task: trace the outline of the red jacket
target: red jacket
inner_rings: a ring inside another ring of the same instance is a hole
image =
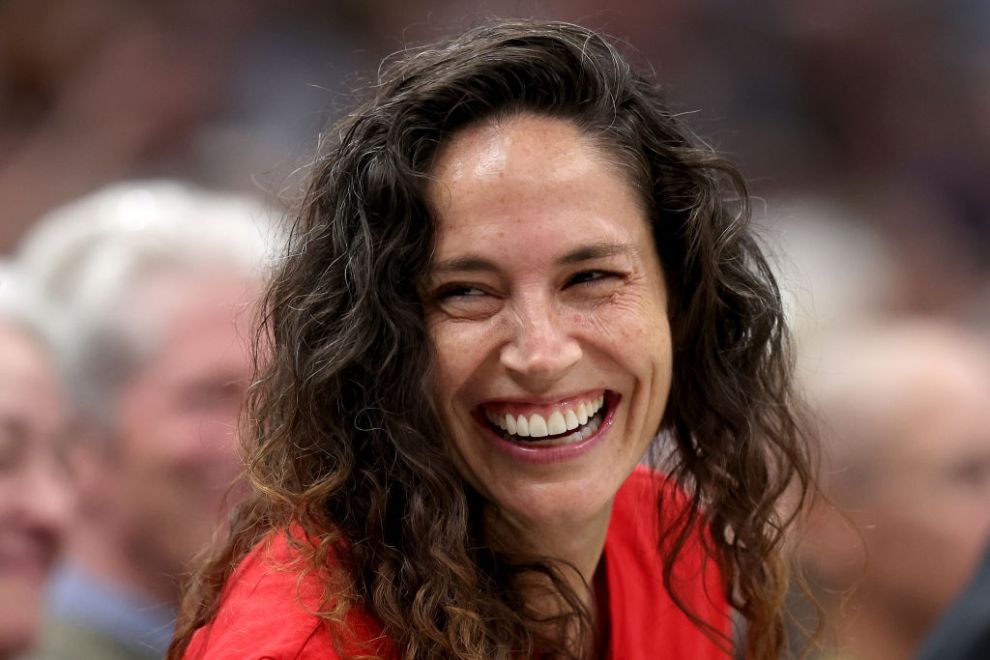
[[[616,496],[604,550],[609,616],[609,656],[610,660],[705,659],[722,660],[729,657],[675,606],[662,584],[661,564],[656,548],[657,538],[656,495],[666,483],[644,468],[637,468]],[[276,534],[269,543],[260,543],[243,561],[229,580],[215,621],[196,632],[186,652],[185,659],[234,660],[310,660],[339,658],[324,622],[309,612],[320,603],[324,584],[314,572],[299,579],[298,573],[284,569],[295,555],[283,534]],[[698,616],[725,633],[729,628],[729,618],[715,565],[704,560],[696,544],[688,547],[675,573],[681,596]],[[352,607],[346,618],[350,632],[342,650],[347,654],[395,657],[378,621],[364,609]]]

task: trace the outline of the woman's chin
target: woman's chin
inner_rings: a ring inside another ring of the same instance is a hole
[[[608,479],[575,476],[565,480],[554,482],[513,483],[508,489],[498,489],[492,493],[501,517],[512,527],[530,536],[537,538],[542,534],[580,532],[593,529],[596,523],[607,523],[617,487],[611,488]]]

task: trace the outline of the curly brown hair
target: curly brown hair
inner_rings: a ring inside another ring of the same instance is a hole
[[[747,621],[746,657],[777,658],[785,641],[781,611],[788,579],[781,541],[791,518],[779,506],[788,487],[798,494],[795,510],[812,490],[809,453],[791,395],[788,339],[777,285],[749,227],[747,187],[736,169],[693,136],[671,112],[652,76],[635,72],[609,41],[582,26],[554,22],[504,21],[472,30],[446,43],[408,51],[383,67],[367,101],[325,134],[293,231],[290,250],[267,293],[257,348],[259,376],[249,398],[245,452],[254,495],[236,510],[229,535],[200,567],[188,588],[170,658],[180,657],[195,630],[214,618],[225,583],[240,558],[270,531],[298,524],[311,542],[299,546],[310,569],[319,570],[332,554],[338,569],[326,591],[334,602],[321,616],[339,625],[347,608],[357,602],[378,617],[402,658],[504,658],[535,654],[574,655],[561,630],[590,629],[590,614],[551,560],[506,556],[486,545],[480,522],[481,500],[455,469],[431,395],[434,357],[418,287],[429,263],[437,231],[424,193],[438,148],[460,129],[493,117],[525,112],[569,120],[618,158],[645,199],[671,299],[669,312],[674,344],[673,383],[659,437],[668,438],[673,457],[655,441],[650,456],[686,493],[688,507],[659,498],[664,519],[673,519],[657,541],[668,591],[698,626],[707,626],[679,600],[672,576],[682,549],[703,533],[705,550],[721,570],[726,597]],[[522,603],[517,578],[535,571],[551,579],[565,608],[561,626],[549,629]]]

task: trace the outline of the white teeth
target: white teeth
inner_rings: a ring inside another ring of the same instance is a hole
[[[583,425],[587,423],[589,417],[588,410],[586,404],[583,402],[579,404],[577,412],[577,418],[580,425]]]
[[[588,438],[596,432],[600,426],[600,422],[596,419],[592,419],[592,421],[581,429],[576,431],[565,438],[565,443],[573,443]]]
[[[540,414],[534,414],[529,417],[529,433],[530,437],[546,437],[549,433],[546,420]]]
[[[510,436],[540,438],[551,436],[561,436],[569,431],[575,431],[565,437],[547,441],[551,444],[572,442],[589,437],[599,429],[602,420],[597,416],[604,405],[604,393],[591,400],[580,402],[575,409],[556,409],[546,418],[539,414],[532,414],[528,416],[505,413],[500,415],[490,411],[485,411],[485,415],[492,425],[501,429]]]
[[[582,439],[589,437],[594,434],[599,429],[600,423],[598,419],[592,419],[591,423],[590,423],[581,431]]]
[[[588,404],[587,412],[589,417],[592,417],[602,407],[603,403],[603,396],[599,396],[593,400]]]

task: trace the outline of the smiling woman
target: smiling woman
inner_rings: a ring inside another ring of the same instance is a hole
[[[787,578],[780,547],[789,516],[779,500],[791,486],[793,512],[811,488],[805,447],[791,404],[786,336],[777,287],[747,227],[746,191],[737,170],[698,143],[666,107],[653,80],[634,72],[607,41],[589,30],[568,24],[512,21],[476,29],[450,42],[410,52],[385,67],[370,99],[329,133],[298,217],[292,247],[267,295],[245,450],[256,495],[237,511],[230,535],[200,569],[189,587],[171,658],[259,658],[379,656],[409,658],[719,658],[732,653],[729,608],[736,608],[748,624],[740,651],[748,658],[777,658],[783,644],[779,609]]]
[[[672,354],[665,285],[644,205],[634,186],[571,121],[524,113],[464,128],[438,153],[426,195],[438,226],[433,265],[424,281],[425,316],[437,357],[435,402],[459,472],[486,500],[498,504],[504,523],[512,526],[516,543],[544,556],[558,556],[561,548],[586,540],[566,558],[589,584],[599,560],[612,500],[657,433],[670,388]]]

